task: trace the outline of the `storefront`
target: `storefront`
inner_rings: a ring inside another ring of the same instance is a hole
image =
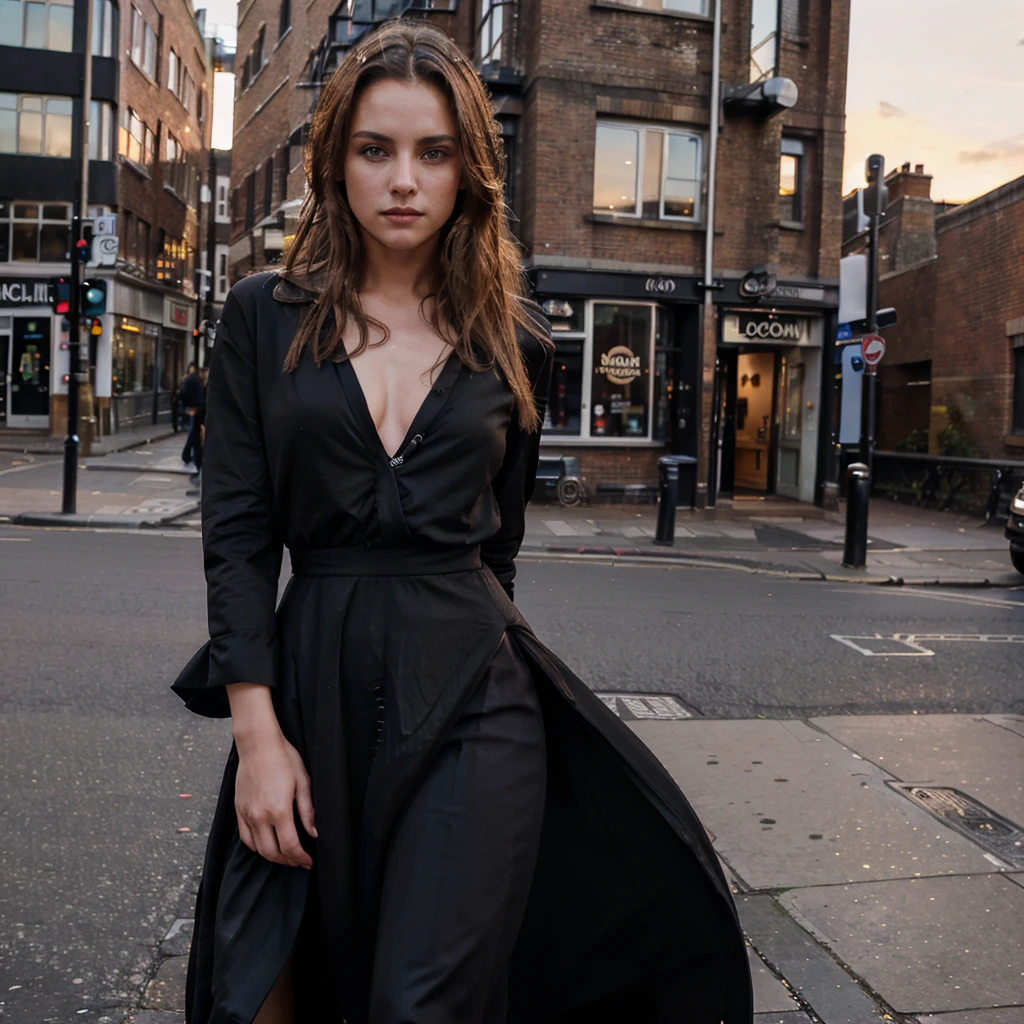
[[[0,427],[30,429],[46,429],[49,425],[53,381],[57,374],[54,364],[54,351],[59,329],[49,303],[48,278],[0,277]]]
[[[771,310],[722,310],[716,365],[712,483],[717,497],[765,496],[773,494],[810,503],[815,501],[819,450],[819,411],[821,388],[824,323],[821,317]]]
[[[667,453],[696,454],[698,440],[694,410],[699,314],[692,282],[681,279],[546,270],[536,273],[536,295],[551,323],[555,345],[553,379],[542,439],[544,454],[577,455],[592,500],[653,499],[656,489],[658,456]]]

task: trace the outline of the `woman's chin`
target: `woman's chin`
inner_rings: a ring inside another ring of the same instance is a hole
[[[378,244],[385,248],[400,251],[411,251],[421,247],[436,237],[437,232],[424,230],[422,225],[388,227],[383,229],[376,228],[372,231],[366,231]]]

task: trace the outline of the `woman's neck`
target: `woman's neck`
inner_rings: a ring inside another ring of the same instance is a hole
[[[364,263],[359,292],[399,303],[413,299],[418,303],[431,292],[432,277],[437,255],[437,239],[432,239],[423,245],[411,250],[399,250],[383,246],[375,239],[363,233],[363,245]]]

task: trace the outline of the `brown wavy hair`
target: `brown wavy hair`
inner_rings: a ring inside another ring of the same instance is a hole
[[[354,46],[325,86],[312,119],[305,165],[309,187],[282,274],[299,284],[314,280],[318,296],[300,325],[285,360],[285,370],[294,371],[308,346],[318,367],[325,360],[339,361],[366,350],[370,323],[389,337],[387,326],[365,313],[358,292],[362,266],[362,242],[341,176],[354,106],[369,85],[384,80],[432,83],[446,96],[454,115],[464,186],[441,236],[439,257],[429,297],[434,299],[429,321],[439,336],[451,341],[463,364],[477,372],[497,365],[511,389],[518,421],[525,430],[540,427],[526,364],[517,336],[519,328],[550,345],[547,333],[522,302],[526,289],[517,246],[507,225],[503,189],[504,156],[500,135],[485,89],[469,61],[443,32],[428,23],[391,20]],[[350,317],[359,329],[359,344],[347,354],[341,338]]]

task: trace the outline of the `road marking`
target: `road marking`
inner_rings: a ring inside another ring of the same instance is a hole
[[[900,589],[881,587],[873,588],[873,596],[917,598],[983,607],[1021,609],[1024,605],[1020,602],[1007,600],[995,597],[985,597],[966,594],[941,594],[905,587]],[[862,588],[859,584],[856,589],[844,587],[834,588],[831,592],[843,594],[863,593]]]
[[[32,538],[16,537],[0,537],[0,542],[30,542]]]
[[[926,657],[936,655],[930,645],[938,643],[997,643],[1024,644],[1024,636],[1003,634],[894,634],[887,636],[877,633],[871,636],[849,636],[830,634],[831,638],[869,657]]]
[[[679,720],[694,717],[676,698],[670,695],[639,694],[633,693],[597,693],[598,698],[614,713],[620,718],[626,720]]]
[[[53,465],[56,460],[52,459],[47,462],[35,462],[30,464],[17,466],[0,471],[0,476],[12,473],[17,473]]]

